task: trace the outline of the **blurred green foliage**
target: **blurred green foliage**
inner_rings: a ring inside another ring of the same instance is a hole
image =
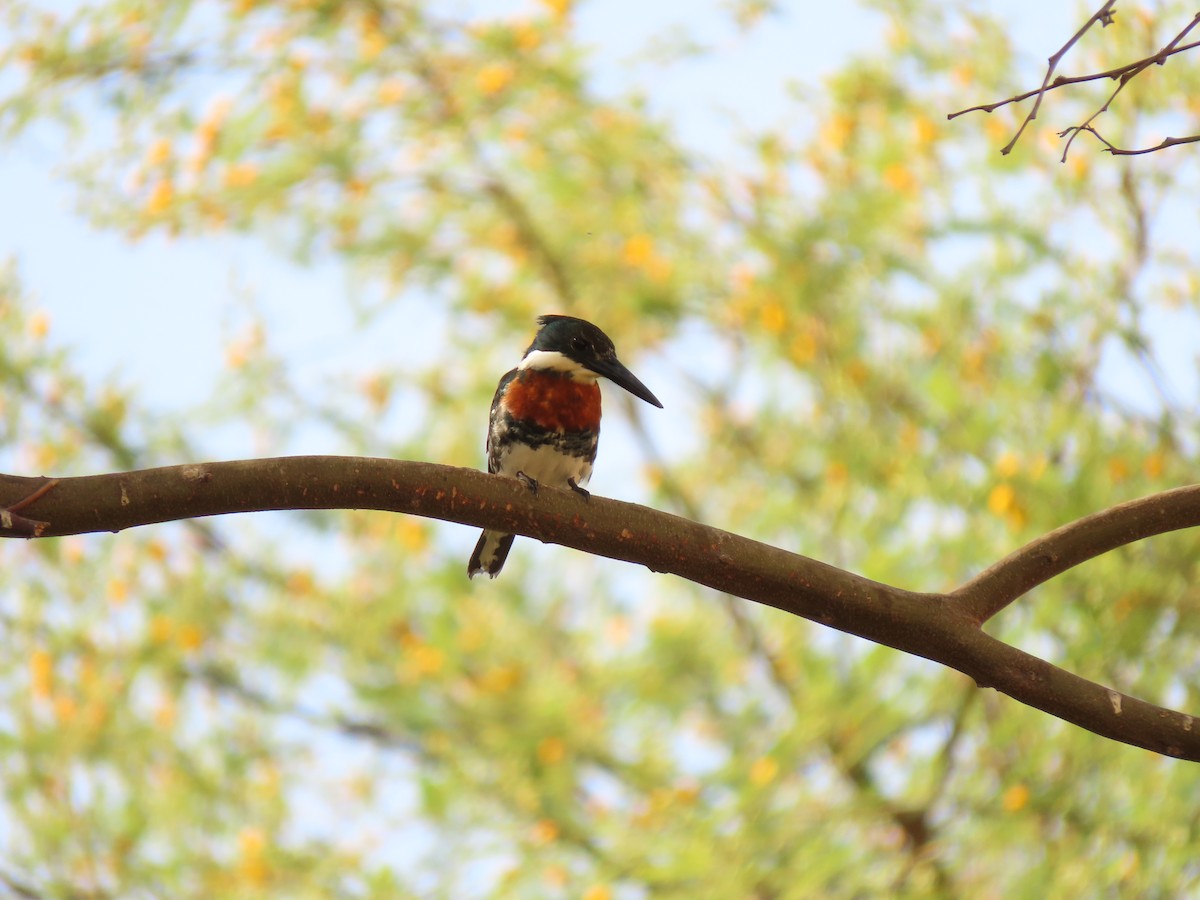
[[[206,428],[242,422],[265,428],[273,454],[305,423],[334,429],[346,451],[479,465],[487,400],[544,311],[567,311],[599,322],[630,361],[651,358],[677,398],[667,431],[620,402],[608,414],[632,418],[643,493],[652,503],[909,588],[947,590],[1033,536],[1117,502],[1194,480],[1200,444],[1195,401],[1164,392],[1136,405],[1100,375],[1106,359],[1160,381],[1148,318],[1197,321],[1196,160],[1184,150],[1115,162],[1081,141],[1061,166],[1049,110],[1007,158],[997,153],[1020,121],[1012,108],[946,124],[945,112],[1018,91],[1005,22],[974,4],[872,3],[888,21],[886,48],[846,65],[728,159],[689,148],[644,98],[600,93],[569,0],[544,0],[521,15],[457,21],[442,4],[405,2],[106,0],[65,15],[9,0],[0,47],[0,129],[10,140],[51,120],[88,139],[62,147],[93,220],[129,235],[249,232],[301,259],[338,259],[384,290],[360,311],[364,330],[394,303],[414,322],[450,317],[436,362],[366,372],[315,395],[295,386],[294,361],[272,355],[268,320],[229,345],[229,387],[204,410],[150,416],[131,386],[85,379],[30,306],[12,267],[0,282],[0,427],[21,473],[79,473],[186,460]],[[973,685],[957,674],[778,613],[564,550],[538,555],[523,541],[498,582],[466,583],[464,531],[374,513],[297,516],[281,531],[204,521],[119,536],[3,545],[0,876],[46,896],[410,896],[681,897],[1186,895],[1198,891],[1200,769],[1098,738]],[[996,619],[994,633],[1074,671],[1161,704],[1200,708],[1200,564],[1193,535],[1178,534],[1112,553],[1039,589]],[[1109,130],[1149,128],[1200,96],[1200,75],[1171,64],[1107,113]],[[1171,11],[1132,10],[1084,51],[1101,67],[1141,55]],[[782,3],[725,3],[730,30],[768,27]],[[1083,94],[1056,99],[1059,129],[1092,111]],[[402,437],[384,444],[376,426],[390,415],[408,423]],[[292,545],[329,548],[325,566]]]

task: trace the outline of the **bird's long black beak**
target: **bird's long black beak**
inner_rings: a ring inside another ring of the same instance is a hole
[[[662,404],[646,386],[613,355],[590,362],[587,366],[597,373],[607,378],[640,399],[659,408],[663,408]]]

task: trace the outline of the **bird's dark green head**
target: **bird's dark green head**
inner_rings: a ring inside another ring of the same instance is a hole
[[[662,409],[662,404],[647,387],[619,361],[612,341],[601,329],[589,322],[578,318],[560,315],[542,315],[538,320],[540,328],[524,356],[521,368],[548,369],[562,371],[576,378],[605,377],[644,401]]]

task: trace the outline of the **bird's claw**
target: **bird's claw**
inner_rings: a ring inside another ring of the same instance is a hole
[[[539,485],[538,481],[529,476],[521,470],[516,473],[516,478],[524,484],[536,496],[538,492]]]

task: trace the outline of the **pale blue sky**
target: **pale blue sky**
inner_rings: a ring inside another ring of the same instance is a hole
[[[73,212],[73,192],[55,168],[63,159],[54,134],[43,130],[0,154],[0,257],[17,256],[26,288],[52,319],[51,340],[73,347],[77,366],[96,379],[117,371],[152,409],[173,410],[205,402],[224,371],[225,340],[244,322],[240,295],[251,295],[272,323],[271,344],[289,358],[302,377],[316,382],[334,372],[360,370],[406,353],[433,352],[420,330],[404,327],[395,314],[385,317],[370,335],[355,331],[345,298],[351,283],[335,265],[300,268],[284,260],[257,239],[232,236],[171,241],[157,236],[132,245],[113,233],[93,229]],[[802,91],[820,93],[823,75],[881,39],[878,19],[854,6],[838,3],[787,3],[787,14],[744,39],[727,34],[710,4],[690,1],[594,0],[581,5],[578,30],[593,47],[599,88],[615,93],[636,86],[648,94],[656,108],[676,121],[689,143],[715,151],[731,152],[736,134],[733,122],[762,126],[784,114],[785,85],[794,81]],[[993,4],[1011,15],[1013,41],[1026,52],[1025,82],[1037,84],[1044,60],[1078,24],[1079,5],[1010,0]],[[667,70],[634,65],[627,61],[668,24],[684,20],[727,50],[714,61],[684,63]],[[1193,317],[1188,328],[1167,317],[1154,328],[1167,358],[1178,360],[1179,390],[1196,394],[1195,369],[1183,366],[1199,346]],[[623,423],[606,421],[605,449],[593,488],[619,496]],[[634,367],[669,407],[659,419],[648,418],[662,434],[668,430],[676,388],[663,380],[670,367]],[[229,433],[208,449],[215,458],[255,455],[249,435]],[[1151,395],[1142,375],[1116,368],[1110,378],[1143,405]],[[397,796],[384,806],[403,811],[412,803],[402,763],[389,781]],[[339,746],[340,759],[357,766],[373,754],[356,743]],[[329,808],[314,796],[312,813],[300,820],[319,828]],[[485,11],[511,9],[521,3],[477,0],[468,7]],[[452,529],[447,532],[468,553],[475,535]],[[521,553],[563,552],[522,541]],[[404,837],[418,845],[429,834],[410,827]],[[315,442],[296,451],[318,453],[336,449]],[[479,410],[480,464],[486,410]],[[389,833],[394,840],[402,826],[392,823]],[[630,571],[622,576],[635,580],[646,573]],[[989,98],[963,97],[964,105]]]
[[[254,238],[232,236],[170,241],[158,235],[133,244],[112,233],[92,228],[73,211],[73,189],[63,179],[58,133],[43,129],[0,153],[0,256],[17,256],[26,286],[52,318],[52,339],[73,347],[83,371],[99,375],[116,372],[135,385],[147,404],[163,409],[192,405],[209,397],[224,363],[224,340],[242,323],[240,294],[252,296],[273,322],[272,343],[286,355],[317,373],[421,350],[412,330],[383,322],[372,336],[353,332],[345,298],[350,285],[336,266],[296,267]],[[793,81],[805,92],[820,92],[821,76],[881,39],[880,18],[849,4],[786,3],[787,14],[745,37],[730,33],[711,3],[605,0],[580,4],[577,29],[594,48],[599,88],[613,93],[634,87],[646,92],[656,107],[677,122],[685,138],[696,146],[728,152],[735,144],[737,122],[760,126],[782,115],[786,85]],[[717,61],[686,62],[667,69],[629,63],[652,37],[681,22],[723,49]],[[1025,1],[1008,3],[1019,36],[1043,35],[1046,44],[1070,26],[1072,13]],[[512,0],[476,0],[456,5],[486,14],[532,6]],[[68,4],[47,0],[45,8],[61,8]],[[229,448],[233,454],[252,452],[250,447]]]

